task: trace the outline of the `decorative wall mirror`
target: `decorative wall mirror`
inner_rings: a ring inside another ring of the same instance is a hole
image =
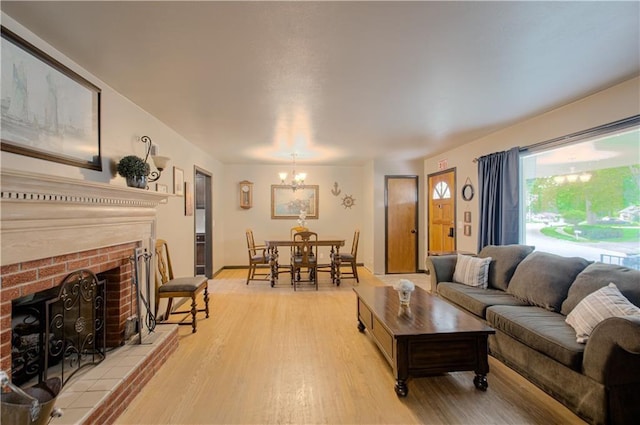
[[[464,185],[462,186],[461,195],[464,201],[471,201],[474,196],[474,189],[469,178],[467,178]]]

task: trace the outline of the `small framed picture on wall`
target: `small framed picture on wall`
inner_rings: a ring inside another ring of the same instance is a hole
[[[193,215],[194,207],[194,201],[193,196],[192,185],[189,181],[184,183],[185,199],[185,215],[187,216],[191,216]]]
[[[471,223],[471,212],[469,211],[465,211],[464,214],[464,222],[467,223]]]
[[[182,169],[174,166],[173,169],[174,170],[173,189],[174,194],[178,196],[183,196],[184,194],[184,173]]]
[[[467,236],[471,236],[471,225],[464,225],[464,235]]]

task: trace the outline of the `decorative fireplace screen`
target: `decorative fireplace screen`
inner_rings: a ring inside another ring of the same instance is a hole
[[[105,295],[105,281],[99,281],[90,270],[79,270],[68,275],[60,286],[13,302],[14,318],[21,317],[20,323],[14,326],[12,346],[12,375],[14,382],[25,381],[38,375],[39,381],[46,380],[48,374],[59,375],[63,385],[79,370],[83,367],[100,363],[106,356],[105,316],[106,312]]]

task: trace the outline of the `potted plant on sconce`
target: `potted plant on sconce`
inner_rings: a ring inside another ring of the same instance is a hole
[[[128,186],[130,187],[145,188],[147,185],[147,177],[150,172],[150,166],[144,160],[137,156],[133,155],[129,155],[122,158],[117,165],[118,174],[125,178]]]

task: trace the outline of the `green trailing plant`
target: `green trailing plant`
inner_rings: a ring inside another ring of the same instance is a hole
[[[150,166],[144,160],[137,156],[133,155],[129,155],[122,158],[119,162],[117,166],[117,170],[119,175],[126,178],[139,177],[144,176],[148,176],[150,172]]]

